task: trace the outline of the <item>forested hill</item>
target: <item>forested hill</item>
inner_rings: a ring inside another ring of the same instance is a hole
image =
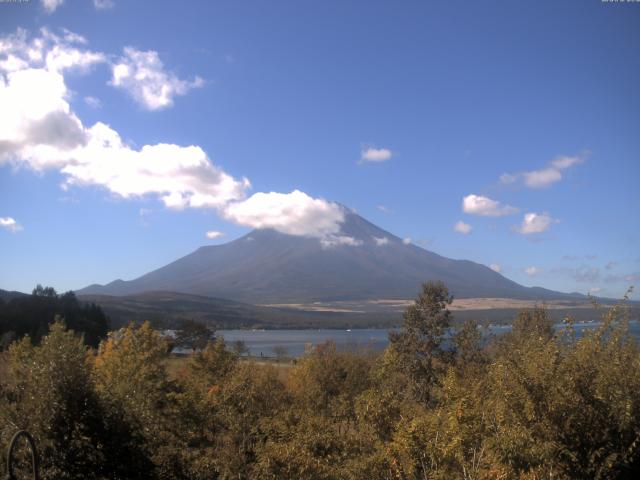
[[[85,342],[92,346],[97,346],[101,339],[105,338],[109,328],[109,322],[101,307],[93,303],[81,303],[72,291],[60,295],[52,288],[38,285],[31,295],[15,292],[0,291],[0,350],[8,345],[14,340],[28,334],[36,344],[49,330],[49,325],[53,323],[56,317],[60,317],[69,328],[84,335]]]

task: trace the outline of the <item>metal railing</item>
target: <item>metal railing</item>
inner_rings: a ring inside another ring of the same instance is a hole
[[[39,464],[35,441],[30,433],[24,430],[20,430],[14,434],[9,444],[7,454],[6,475],[5,480],[16,480],[14,472],[14,452],[17,446],[18,440],[21,436],[25,438],[30,448],[31,454],[31,463],[34,480],[40,480],[39,473]]]

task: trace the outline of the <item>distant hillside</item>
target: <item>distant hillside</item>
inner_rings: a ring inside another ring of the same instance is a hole
[[[192,319],[212,325],[219,329],[254,328],[287,329],[314,328],[369,328],[374,327],[387,328],[401,325],[403,307],[374,307],[363,304],[322,304],[326,310],[312,311],[318,305],[308,305],[295,308],[283,308],[263,307],[225,300],[172,292],[148,292],[142,294],[126,296],[86,295],[79,296],[80,301],[97,303],[109,317],[112,328],[118,328],[132,321],[139,322],[149,320],[158,328],[172,328],[178,326],[183,319]],[[509,306],[497,308],[453,308],[454,324],[472,319],[482,323],[501,324],[510,323],[521,309]],[[549,316],[558,322],[570,315],[577,321],[586,321],[598,319],[598,313],[584,301],[570,302],[562,301],[549,305]],[[640,315],[640,306],[637,302],[631,304],[631,317],[637,319]],[[327,310],[333,306],[336,311]]]
[[[23,296],[28,296],[28,294],[16,291],[8,291],[0,289],[0,299],[4,301],[8,301],[14,298],[25,297]]]
[[[362,313],[346,312],[319,312],[256,306],[233,301],[173,292],[146,292],[129,296],[81,295],[77,298],[84,302],[91,302],[100,305],[110,319],[112,328],[117,328],[131,322],[151,321],[156,327],[171,328],[178,326],[182,320],[191,319],[210,324],[218,328],[334,328],[385,327],[401,324],[401,315],[397,312]]]
[[[406,244],[398,237],[372,224],[356,214],[345,210],[346,216],[340,235],[351,238],[353,245],[340,244],[331,246],[323,245],[318,239],[287,235],[271,230],[255,230],[247,235],[224,245],[202,247],[190,254],[154,271],[130,281],[117,280],[106,285],[92,285],[78,291],[77,294],[130,295],[151,291],[169,291],[234,300],[254,304],[283,303],[306,303],[316,301],[395,299],[414,298],[423,282],[430,280],[442,280],[457,298],[493,297],[543,300],[548,299],[579,298],[576,294],[566,294],[537,287],[529,288],[518,284],[485,266],[471,261],[449,259],[412,244]]]

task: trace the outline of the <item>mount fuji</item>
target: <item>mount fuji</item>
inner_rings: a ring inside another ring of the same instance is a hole
[[[574,299],[580,295],[557,292],[538,287],[525,287],[482,265],[471,261],[450,259],[412,244],[407,244],[400,238],[376,226],[345,207],[345,214],[339,234],[326,240],[286,234],[270,229],[255,230],[229,243],[213,246],[204,246],[169,264],[129,281],[117,280],[105,285],[91,285],[76,292],[81,295],[100,295],[123,296],[155,291],[162,291],[228,299],[253,304],[273,304],[372,300],[383,299],[406,299],[415,297],[422,283],[431,280],[442,280],[456,298],[505,298],[539,300]]]

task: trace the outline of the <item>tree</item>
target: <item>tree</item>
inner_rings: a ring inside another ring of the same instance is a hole
[[[232,345],[233,351],[240,357],[246,354],[249,354],[249,349],[246,344],[243,340],[236,340]]]
[[[174,428],[173,405],[172,399],[176,390],[174,384],[169,380],[166,369],[166,361],[168,354],[167,341],[146,322],[138,327],[132,324],[118,331],[110,333],[108,339],[101,344],[94,365],[96,389],[102,404],[108,413],[108,421],[117,424],[123,424],[137,434],[136,443],[141,445],[145,456],[155,464],[155,472],[138,473],[143,479],[155,475],[161,478],[181,478],[175,471],[178,466],[176,449],[180,446],[179,439],[174,432],[180,429]]]
[[[41,461],[41,475],[43,479],[54,479],[123,478],[128,475],[120,469],[131,456],[121,456],[120,446],[124,437],[109,429],[104,420],[105,416],[96,394],[88,361],[88,353],[82,337],[67,329],[59,319],[50,326],[50,330],[39,346],[33,346],[27,336],[10,347],[8,361],[9,365],[6,389],[3,393],[9,402],[0,402],[0,427],[9,429],[2,433],[10,434],[19,429],[27,429],[35,438]]]
[[[32,295],[34,296],[52,298],[56,298],[57,294],[54,288],[52,287],[44,287],[40,284],[36,284],[38,285],[32,290]]]
[[[393,332],[389,334],[390,346],[397,354],[398,367],[407,373],[412,381],[414,393],[418,400],[424,402],[428,401],[431,387],[437,383],[438,376],[442,374],[445,365],[450,359],[450,352],[445,351],[442,347],[446,331],[450,324],[451,314],[447,307],[452,303],[453,299],[445,285],[441,282],[428,282],[422,285],[422,291],[413,304],[408,307],[404,313],[403,329],[399,332]]]
[[[0,303],[0,334],[6,332],[13,331],[18,339],[28,334],[34,342],[39,343],[41,339],[49,330],[49,325],[53,323],[56,315],[61,316],[68,328],[84,335],[85,342],[92,347],[97,347],[100,341],[105,338],[109,328],[108,319],[100,307],[92,303],[83,303],[79,301],[73,292],[67,292],[59,296],[52,287],[43,287],[39,284],[33,291],[32,295],[16,297],[5,303]]]
[[[211,326],[192,320],[184,320],[176,334],[175,341],[176,345],[186,348],[190,348],[195,351],[204,349],[209,342],[215,339],[215,331]]]

